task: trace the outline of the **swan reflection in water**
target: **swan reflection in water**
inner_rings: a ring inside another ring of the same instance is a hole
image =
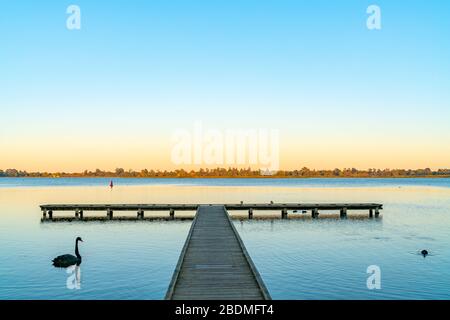
[[[53,266],[57,268],[66,268],[66,272],[71,275],[67,279],[66,284],[67,289],[81,289],[81,270],[80,265],[82,261],[82,258],[79,252],[78,243],[83,241],[81,237],[77,237],[75,241],[75,255],[67,254],[58,256],[52,260]]]
[[[81,289],[81,269],[79,264],[75,264],[77,265],[73,265],[66,268],[66,273],[71,275],[67,278],[66,283],[66,287],[71,290],[76,289],[76,290]]]

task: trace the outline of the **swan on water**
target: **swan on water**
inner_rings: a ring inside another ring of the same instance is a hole
[[[81,256],[79,253],[78,247],[78,243],[79,241],[83,242],[84,241],[80,238],[82,237],[77,237],[75,241],[75,256],[70,254],[61,255],[57,257],[52,260],[54,266],[57,267],[65,268],[74,265],[80,265],[82,260]]]

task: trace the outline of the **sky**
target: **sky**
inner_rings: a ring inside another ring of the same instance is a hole
[[[347,168],[450,168],[450,3],[445,1],[350,1],[251,0],[185,1],[166,0],[138,1],[27,1],[2,1],[0,8],[0,169],[14,168],[31,171],[74,171],[121,168],[130,169],[165,169],[196,168],[195,164],[178,164],[173,162],[174,132],[184,130],[193,133],[196,123],[201,123],[203,128],[224,134],[228,130],[276,130],[279,134],[279,165],[282,170],[306,167],[320,169]],[[378,5],[381,11],[381,30],[369,30],[366,25],[368,5]],[[81,30],[69,30],[66,26],[68,5],[80,6]]]

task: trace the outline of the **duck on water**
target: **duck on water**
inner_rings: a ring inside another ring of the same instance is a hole
[[[75,241],[75,256],[70,254],[61,255],[57,257],[52,260],[54,266],[57,267],[62,268],[66,268],[73,265],[80,265],[82,261],[82,258],[79,252],[78,247],[78,243],[79,241],[83,242],[84,241],[80,238],[82,237],[77,237]]]

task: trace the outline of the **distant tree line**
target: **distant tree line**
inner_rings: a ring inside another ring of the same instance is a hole
[[[353,168],[349,168],[329,170],[317,170],[304,167],[298,170],[280,170],[271,175],[265,175],[259,170],[247,168],[227,168],[203,169],[187,171],[182,169],[169,171],[152,170],[144,169],[139,171],[131,170],[125,170],[122,168],[118,168],[113,171],[106,171],[98,169],[91,171],[86,170],[80,173],[54,172],[30,172],[13,169],[0,170],[0,177],[116,177],[139,178],[154,178],[158,177],[175,178],[188,178],[209,177],[213,178],[254,177],[266,177],[295,178],[302,177],[306,178],[315,177],[450,177],[450,169],[431,170],[430,168],[420,169],[376,169],[360,170]]]

